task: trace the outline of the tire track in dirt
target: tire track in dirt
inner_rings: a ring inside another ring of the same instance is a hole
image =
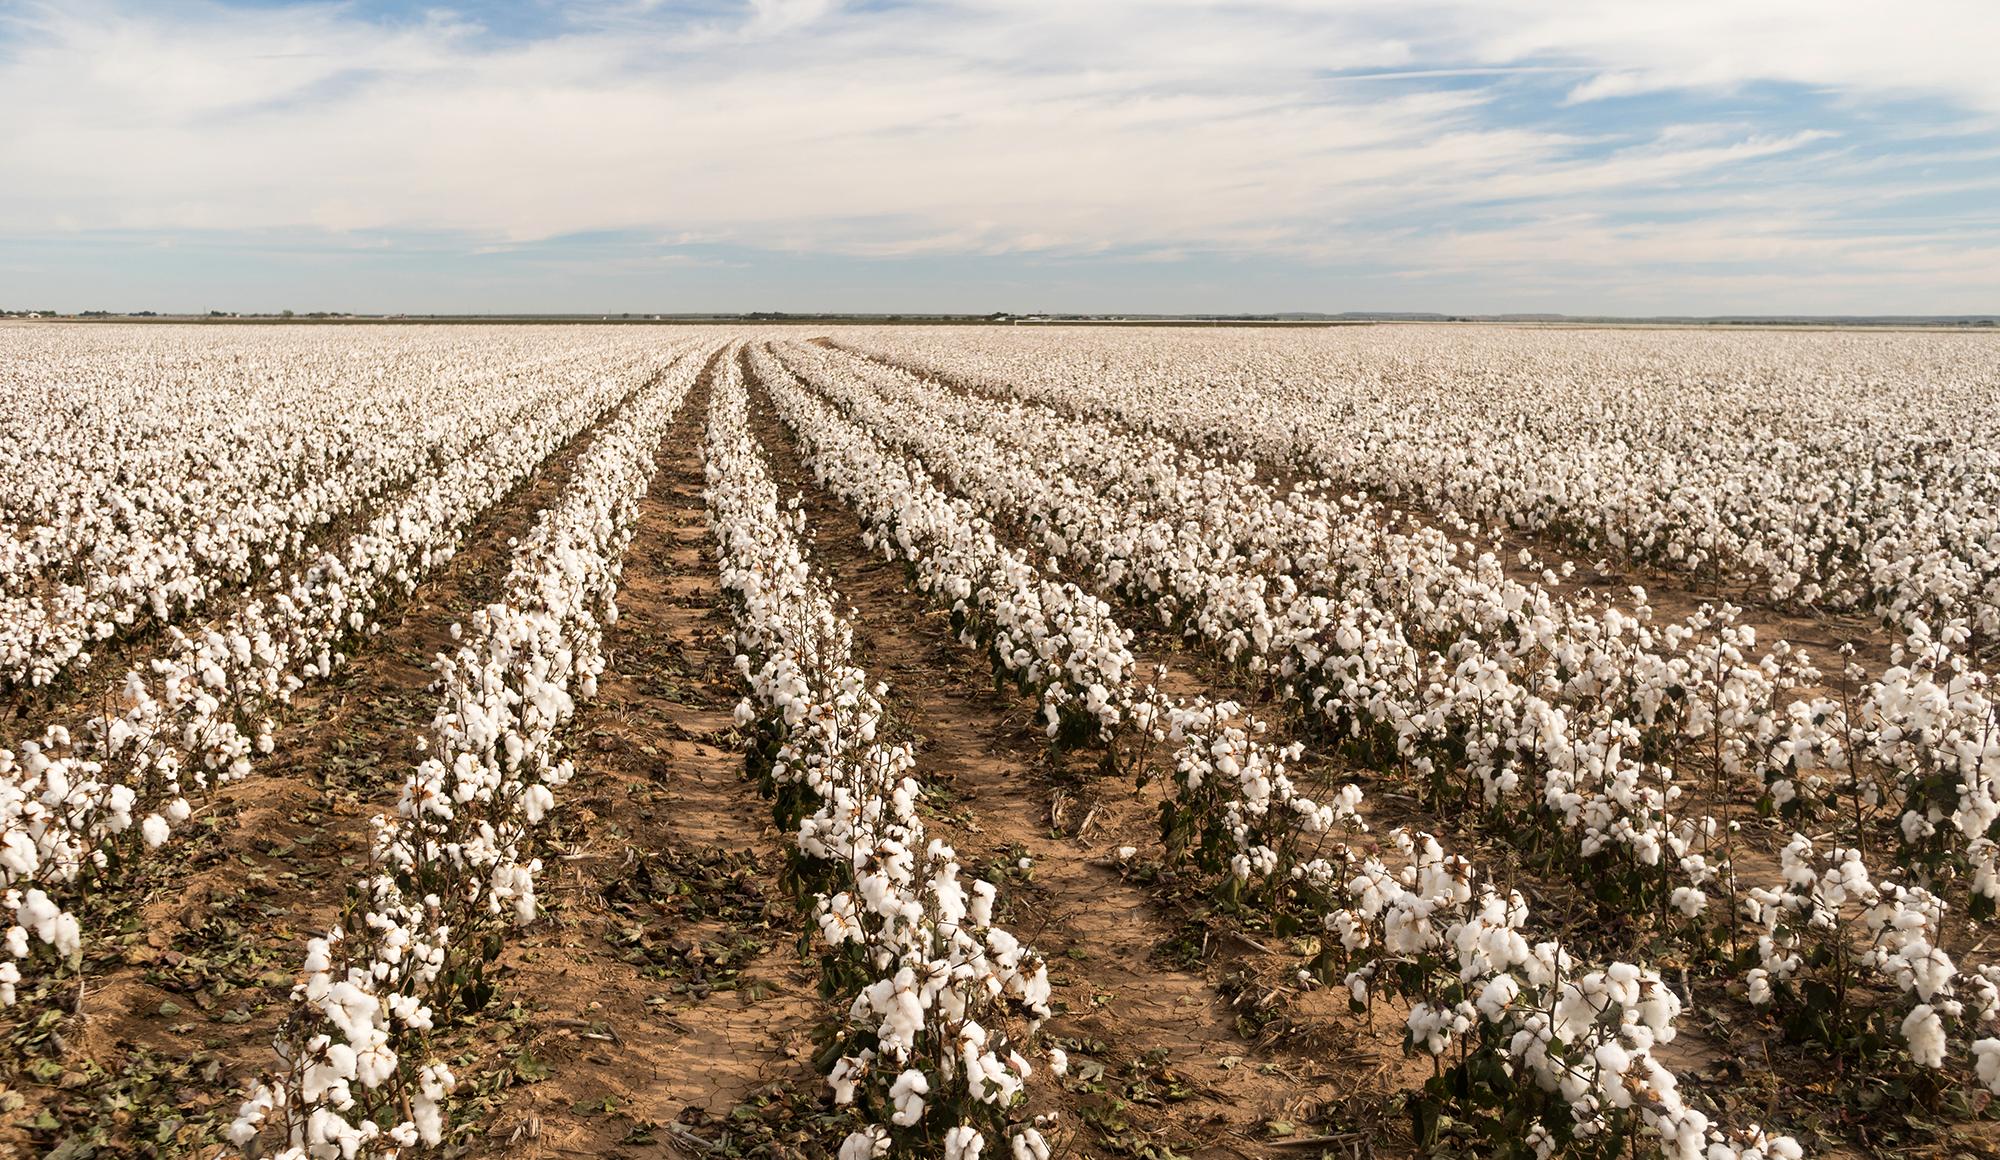
[[[610,663],[596,697],[581,710],[572,731],[578,773],[565,800],[567,848],[545,887],[547,921],[504,956],[503,991],[525,1004],[526,1062],[513,1065],[514,1078],[535,1082],[504,1092],[478,1150],[505,1155],[655,1156],[705,1150],[687,1124],[727,1118],[736,1105],[771,1086],[816,1093],[825,1086],[810,1064],[812,1032],[822,1011],[813,973],[798,959],[798,909],[782,892],[783,843],[735,745],[733,712],[741,695],[729,611],[723,601],[706,523],[701,452],[708,397],[706,374],[664,441],[620,584],[620,618],[607,634]]]
[[[0,1144],[44,1113],[49,1117],[26,1135],[40,1146],[75,1139],[137,1155],[174,1154],[217,1142],[235,1111],[235,1089],[272,1066],[271,1036],[286,1012],[305,943],[339,920],[347,885],[370,854],[369,817],[393,805],[396,789],[434,712],[432,660],[451,640],[450,627],[501,594],[516,540],[531,531],[541,510],[567,486],[578,458],[623,399],[472,522],[458,552],[408,597],[381,614],[382,631],[357,649],[330,681],[307,684],[286,712],[274,752],[248,777],[201,799],[187,836],[137,866],[128,880],[89,899],[103,909],[81,913],[87,931],[81,1010],[49,1011],[15,1031],[9,1053],[28,1102],[0,1132]]]
[[[905,585],[902,568],[862,549],[857,519],[838,499],[814,484],[760,385],[752,385],[752,422],[783,494],[801,493],[815,533],[812,556],[852,607],[858,657],[875,679],[888,681],[892,734],[912,738],[941,828],[951,835],[968,870],[995,879],[1004,900],[1003,923],[1047,956],[1058,1014],[1043,1029],[1071,1051],[1072,1072],[1059,1097],[1044,1072],[1039,1096],[1061,1106],[1071,1154],[1091,1156],[1190,1154],[1199,1158],[1276,1156],[1260,1139],[1268,1120],[1285,1120],[1302,1101],[1316,1101],[1315,1081],[1282,1061],[1258,1058],[1256,1046],[1238,1031],[1236,1012],[1191,959],[1183,966],[1168,961],[1177,929],[1117,867],[1110,833],[1143,828],[1148,805],[1108,792],[1098,810],[1106,815],[1094,841],[1059,836],[1050,824],[1050,783],[1095,778],[1092,758],[1051,766],[1031,705],[1015,695],[995,692],[983,657],[954,641],[946,615],[929,611]]]

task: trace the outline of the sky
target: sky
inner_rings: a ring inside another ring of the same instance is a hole
[[[0,0],[0,308],[413,312],[651,311],[1122,311],[1174,313],[1379,310],[1601,314],[1967,314],[2000,312],[2000,7],[1992,0],[1400,0],[1396,4],[1319,0],[538,0],[300,3],[277,0]]]

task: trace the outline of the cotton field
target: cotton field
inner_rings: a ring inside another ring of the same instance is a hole
[[[0,934],[0,1146],[21,1154],[316,1158],[567,1155],[824,1157],[1653,1156],[1698,1160],[1980,1153],[2000,1146],[2000,716],[1988,675],[2000,661],[2000,340],[1976,333],[1383,325],[1327,328],[30,325],[0,327]]]

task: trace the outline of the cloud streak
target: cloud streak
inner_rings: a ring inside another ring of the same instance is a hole
[[[1797,279],[1799,300],[1858,302],[1876,285],[1896,288],[1876,310],[1992,309],[2000,275],[1937,258],[1957,211],[1934,209],[1935,230],[1869,225],[1922,197],[1975,200],[2000,185],[2000,75],[1980,57],[2000,33],[2000,9],[1943,0],[1898,6],[1892,17],[1863,4],[1693,0],[1669,9],[1532,0],[1423,0],[1391,10],[1356,2],[956,0],[944,3],[736,0],[581,5],[525,33],[508,28],[506,9],[309,4],[275,7],[36,0],[0,16],[0,103],[35,115],[0,120],[0,244],[116,236],[426,236],[469,255],[607,232],[733,248],[870,262],[947,258],[1080,262],[1105,253],[1144,257],[1162,279],[1188,254],[1232,261],[1246,303],[1257,281],[1367,285],[1373,277],[1436,289],[1439,309],[1506,308],[1490,298],[1525,270],[1579,311],[1609,299],[1602,272],[1625,264],[1665,309],[1735,309],[1723,287],[1733,270],[1762,302],[1772,275]],[[702,270],[714,255],[689,255],[648,268]],[[1907,176],[1930,165],[1944,168],[1918,191]],[[1374,304],[1295,301],[1300,309]]]

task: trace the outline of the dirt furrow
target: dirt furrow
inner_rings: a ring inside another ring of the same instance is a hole
[[[432,660],[450,641],[450,626],[500,596],[516,539],[530,532],[540,511],[569,483],[574,463],[599,427],[592,425],[474,522],[457,554],[382,618],[382,627],[330,681],[307,685],[286,712],[274,752],[247,778],[200,800],[186,839],[135,868],[118,890],[95,892],[82,916],[87,934],[80,999],[12,1031],[10,1080],[27,1099],[0,1132],[0,1148],[17,1132],[41,1146],[75,1141],[137,1155],[175,1155],[215,1142],[234,1113],[236,1083],[270,1068],[272,1034],[285,1013],[305,941],[338,920],[348,884],[368,859],[370,816],[394,805],[395,793],[434,712]]]
[[[696,389],[663,444],[621,582],[619,619],[607,635],[610,663],[596,698],[582,709],[574,725],[576,775],[565,801],[565,850],[549,877],[546,920],[504,957],[503,991],[523,1005],[523,1053],[510,1070],[518,1086],[501,1094],[487,1120],[481,1150],[504,1155],[657,1156],[694,1150],[740,1104],[773,1087],[817,1096],[822,1085],[810,1063],[812,1032],[821,1009],[812,972],[799,960],[797,908],[780,890],[784,837],[774,829],[735,743],[733,711],[742,691],[704,514],[701,444],[708,392]]]
[[[1312,1117],[1347,1079],[1296,1055],[1260,1052],[1237,1008],[1215,986],[1206,947],[1187,945],[1186,933],[1117,862],[1118,847],[1147,841],[1153,804],[1096,777],[1089,757],[1072,763],[1050,758],[1030,703],[1010,693],[996,693],[983,657],[954,641],[945,615],[927,611],[898,566],[862,550],[858,521],[834,496],[814,485],[761,389],[752,389],[753,426],[765,446],[782,493],[802,493],[814,533],[813,554],[851,605],[861,663],[889,686],[893,731],[914,740],[940,828],[951,835],[967,868],[999,881],[1007,910],[1002,921],[1048,956],[1058,1012],[1045,1030],[1070,1052],[1073,1067],[1060,1095],[1073,1154],[1088,1156],[1181,1154],[1205,1157],[1275,1155],[1267,1141]]]

